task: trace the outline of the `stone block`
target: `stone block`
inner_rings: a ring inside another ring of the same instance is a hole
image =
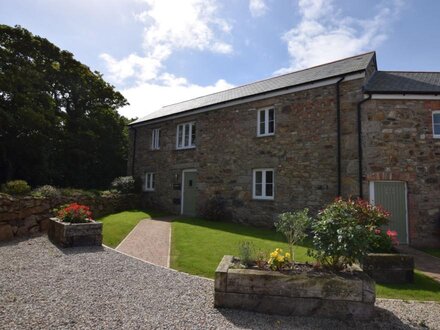
[[[1,224],[0,227],[0,241],[4,241],[12,239],[14,236],[12,228],[12,226],[8,224]]]
[[[364,259],[362,265],[362,269],[372,278],[378,283],[390,284],[409,283],[413,283],[414,279],[414,260],[413,256],[402,254],[373,253],[367,255]]]
[[[100,246],[102,243],[102,223],[98,222],[80,223],[64,223],[59,221],[55,218],[51,218],[49,222],[48,231],[48,237],[53,243],[62,247],[88,246],[92,245],[96,245]]]
[[[216,271],[214,303],[215,307],[221,307],[247,310],[270,314],[327,317],[343,319],[352,317],[363,319],[368,319],[374,311],[375,295],[375,282],[362,272],[346,273],[321,273],[315,272],[292,274],[260,270],[246,269],[235,269],[231,268],[233,256],[224,256]]]

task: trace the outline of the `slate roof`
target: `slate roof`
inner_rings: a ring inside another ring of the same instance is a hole
[[[187,101],[165,106],[154,112],[131,123],[130,125],[138,124],[147,121],[205,107],[269,92],[313,82],[346,74],[364,71],[370,62],[375,56],[375,52],[370,52],[364,54],[321,65],[275,77],[259,81],[220,92],[192,99]]]
[[[404,93],[425,94],[440,94],[440,72],[407,72],[385,71],[377,71],[369,80],[364,89],[365,92],[389,94],[400,94]]]

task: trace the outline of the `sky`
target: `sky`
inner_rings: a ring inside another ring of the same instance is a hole
[[[376,50],[379,70],[424,71],[440,71],[440,0],[221,0],[0,0],[0,24],[20,25],[36,35],[46,38],[62,49],[72,52],[77,60],[102,73],[105,79],[126,97],[130,105],[120,109],[120,113],[129,118],[141,117],[163,106],[263,79],[374,50]]]

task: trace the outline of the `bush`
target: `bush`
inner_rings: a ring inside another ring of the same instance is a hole
[[[275,224],[276,230],[281,233],[286,237],[292,261],[294,261],[294,245],[299,242],[303,240],[306,236],[306,230],[310,223],[311,218],[307,215],[309,210],[306,207],[304,210],[292,212],[288,212],[280,214]]]
[[[310,250],[309,255],[316,258],[322,265],[330,267],[334,269],[343,269],[357,261],[361,260],[369,250],[372,237],[379,226],[387,222],[389,214],[380,208],[369,204],[362,200],[346,200],[338,199],[319,213],[317,220],[312,223],[313,239],[313,245],[315,250]]]
[[[32,193],[33,196],[40,197],[59,197],[61,194],[60,190],[57,189],[57,188],[50,185],[45,185],[35,189]]]
[[[119,177],[114,179],[111,184],[111,187],[122,193],[130,193],[134,191],[135,187],[135,181],[133,177],[131,176],[127,176],[123,177]]]
[[[268,262],[269,267],[273,270],[280,270],[291,267],[290,266],[290,262],[291,256],[288,252],[283,255],[283,250],[279,248],[276,249],[276,250],[271,253],[270,254],[270,258]]]
[[[2,187],[2,191],[8,194],[15,195],[24,195],[30,192],[31,188],[26,181],[22,180],[12,180],[14,181],[9,181],[5,183]]]
[[[63,196],[70,197],[84,197],[82,196],[93,198],[100,196],[95,192],[97,191],[90,190],[86,190],[71,188],[64,188],[60,189],[60,191]]]
[[[389,230],[385,231],[380,229],[375,229],[373,234],[370,237],[369,252],[378,253],[390,253],[393,251],[393,247],[399,244],[397,237],[397,232]]]
[[[243,241],[238,243],[238,256],[242,265],[248,266],[254,262],[256,258],[255,253],[255,248],[252,242],[248,241]]]
[[[61,209],[57,211],[57,217],[60,221],[64,222],[75,223],[84,223],[92,221],[92,214],[89,207],[75,203],[72,203],[61,207]]]
[[[226,213],[226,200],[222,197],[218,195],[216,195],[207,201],[207,202],[201,211],[202,216],[207,219],[210,220],[218,221],[229,218],[228,217]]]

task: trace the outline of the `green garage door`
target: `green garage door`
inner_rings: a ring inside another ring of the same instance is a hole
[[[373,195],[371,200],[374,205],[380,205],[385,209],[391,213],[389,228],[397,231],[399,242],[403,244],[408,244],[407,225],[407,207],[406,182],[390,181],[379,182],[372,182],[372,191]]]

